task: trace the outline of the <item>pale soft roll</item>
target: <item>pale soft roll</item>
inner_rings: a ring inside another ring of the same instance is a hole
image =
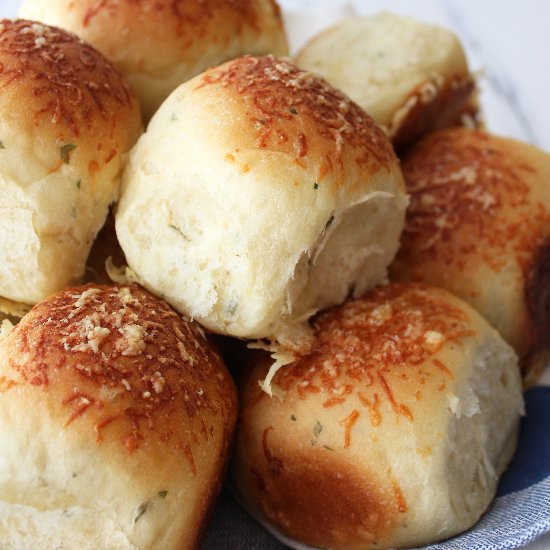
[[[462,115],[469,114],[470,123],[476,123],[477,105],[474,97],[475,83],[470,74],[464,51],[456,35],[447,29],[417,21],[411,18],[383,12],[369,17],[356,17],[345,20],[316,36],[297,55],[296,62],[300,67],[316,72],[347,94],[362,107],[384,128],[398,147],[407,145],[427,130],[462,124]]]
[[[403,166],[411,201],[399,256],[393,268],[393,276],[398,279],[419,281],[445,288],[473,305],[501,334],[515,349],[520,357],[527,383],[533,383],[546,365],[550,352],[550,155],[530,145],[476,131],[450,129],[430,135],[404,157]]]
[[[116,64],[130,82],[140,101],[146,121],[152,116],[163,101],[177,86],[210,67],[245,54],[261,55],[266,54],[287,55],[287,45],[278,5],[274,0],[139,0],[34,0],[24,0],[20,10],[21,16],[42,21],[72,31],[95,47]]]
[[[38,548],[45,550],[170,549],[197,548],[206,517],[220,488],[236,416],[235,386],[221,360],[198,326],[185,321],[163,302],[136,286],[88,286],[66,290],[37,305],[0,344],[0,547],[15,550]]]
[[[351,291],[359,295],[386,277],[386,268],[396,252],[407,203],[400,168],[389,140],[364,111],[324,81],[298,69],[287,61],[269,56],[260,58],[244,57],[211,70],[178,88],[161,107],[132,153],[123,180],[123,191],[116,215],[116,232],[129,264],[144,285],[215,332],[249,338],[273,338],[296,342],[306,321],[315,311],[342,302]]]
[[[468,305],[442,290],[414,285],[393,284],[375,289],[361,299],[353,300],[315,317],[316,337],[311,353],[280,369],[273,380],[277,397],[271,398],[258,387],[258,380],[265,377],[271,362],[267,354],[254,359],[241,384],[241,411],[232,476],[236,487],[250,510],[290,537],[316,547],[357,550],[423,546],[454,535],[471,527],[488,507],[496,491],[497,481],[513,455],[523,403],[516,355],[495,330]]]
[[[123,77],[103,56],[74,36],[60,30],[31,22],[2,20],[0,25],[0,194],[2,198],[0,205],[0,296],[24,303],[34,303],[54,292],[79,281],[93,240],[103,224],[110,204],[117,196],[123,154],[136,142],[141,126],[138,103]]]

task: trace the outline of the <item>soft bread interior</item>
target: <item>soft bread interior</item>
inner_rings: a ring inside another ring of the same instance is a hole
[[[64,166],[59,172],[30,183],[24,183],[5,175],[0,175],[0,189],[5,203],[0,208],[0,225],[3,235],[3,242],[0,252],[2,275],[0,294],[4,297],[18,302],[35,303],[59,289],[75,283],[83,276],[87,256],[94,238],[105,221],[108,205],[114,198],[115,186],[101,196],[92,190],[85,189],[78,174],[69,167]]]
[[[486,509],[494,495],[497,480],[506,468],[515,450],[517,438],[517,417],[524,412],[520,393],[510,391],[510,387],[519,387],[519,372],[516,366],[517,359],[509,346],[495,346],[493,341],[486,341],[473,360],[476,366],[471,369],[468,381],[459,386],[460,390],[458,395],[448,395],[449,404],[452,414],[449,429],[447,456],[447,475],[450,503],[455,515],[461,519],[469,517],[477,511]]]
[[[120,550],[133,550],[138,548],[129,542],[125,534],[118,528],[113,520],[105,512],[73,506],[48,510],[43,510],[23,505],[7,503],[0,501],[0,539],[10,550],[26,550],[35,546],[36,541],[40,540],[42,549],[70,550],[77,548],[84,550],[95,550],[101,548],[106,548]]]
[[[375,192],[366,200],[330,217],[315,246],[310,250],[304,252],[296,268],[293,279],[288,284],[286,314],[295,318],[308,317],[315,312],[343,302],[348,295],[361,296],[365,291],[386,278],[387,266],[395,254],[398,246],[399,224],[391,225],[384,224],[384,219],[391,219],[395,208],[394,195],[386,192]]]

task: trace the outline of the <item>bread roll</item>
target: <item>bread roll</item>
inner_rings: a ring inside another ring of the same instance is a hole
[[[61,30],[30,22],[2,20],[0,25],[0,192],[2,199],[0,206],[0,295],[15,301],[33,304],[56,291],[78,281],[83,275],[85,262],[93,240],[105,220],[109,205],[117,196],[122,156],[137,139],[141,124],[137,101],[123,77],[103,56],[75,37]]]
[[[0,344],[0,547],[14,549],[169,549],[196,548],[204,522],[220,486],[236,416],[235,388],[221,360],[196,324],[186,322],[164,303],[138,287],[88,285],[63,291],[38,304]]]
[[[312,353],[279,370],[274,380],[278,396],[271,398],[259,389],[257,380],[265,377],[270,362],[269,357],[257,358],[242,384],[241,412],[233,471],[234,483],[249,508],[288,536],[317,547],[339,549],[374,549],[422,546],[454,535],[472,526],[488,506],[495,493],[498,479],[513,455],[523,403],[516,354],[472,308],[443,290],[415,285],[390,284],[371,291],[362,299],[348,301],[342,306],[323,313],[315,318],[316,340]]]
[[[386,131],[398,149],[407,146],[427,130],[463,124],[465,115],[469,124],[477,124],[477,102],[475,98],[475,82],[469,71],[464,51],[456,35],[447,29],[417,21],[411,18],[383,12],[369,17],[356,17],[345,20],[313,38],[296,57],[296,62],[300,67],[318,73],[347,94],[370,114]]]
[[[394,277],[401,280],[412,280],[443,287],[469,302],[488,320],[515,349],[519,356],[528,383],[534,382],[549,358],[550,300],[550,155],[532,146],[478,131],[455,129],[431,134],[404,158],[403,165],[408,187],[412,200],[399,256],[393,268]]]
[[[342,302],[353,289],[358,295],[385,278],[387,266],[396,251],[407,202],[399,166],[389,141],[364,111],[324,81],[298,69],[285,60],[270,57],[243,57],[206,72],[178,88],[162,106],[132,153],[124,178],[123,191],[116,215],[116,232],[129,263],[144,285],[215,332],[241,337],[295,339],[306,319],[317,310]]]
[[[21,16],[55,25],[74,32],[95,47],[118,66],[128,79],[140,101],[145,119],[149,120],[164,100],[177,86],[210,67],[247,53],[258,55],[268,54],[287,55],[287,46],[279,8],[274,0],[134,0],[24,0],[20,10]]]

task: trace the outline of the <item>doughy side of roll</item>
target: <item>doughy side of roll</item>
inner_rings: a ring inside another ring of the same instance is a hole
[[[351,549],[414,547],[445,539],[471,527],[488,507],[495,493],[498,479],[510,461],[516,445],[517,432],[523,404],[517,358],[512,349],[470,306],[442,290],[417,285],[389,284],[314,317],[315,341],[311,353],[280,369],[274,378],[272,399],[258,387],[258,381],[264,378],[272,361],[266,354],[256,356],[241,385],[241,412],[232,477],[247,507],[290,537],[320,548]]]
[[[404,149],[428,131],[452,126],[477,125],[479,120],[475,78],[470,74],[463,47],[455,34],[444,28],[417,21],[412,18],[384,12],[368,17],[353,17],[340,22],[311,39],[296,56],[296,63],[301,67],[319,74],[347,94],[370,114],[386,131],[398,149]]]

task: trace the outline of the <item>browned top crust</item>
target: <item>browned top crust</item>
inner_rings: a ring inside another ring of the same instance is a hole
[[[350,394],[357,394],[377,426],[381,422],[379,407],[384,400],[391,405],[393,412],[413,420],[410,408],[396,400],[391,385],[401,386],[403,380],[418,379],[418,384],[411,385],[418,389],[425,383],[426,377],[436,373],[441,374],[441,383],[453,376],[450,369],[440,360],[433,358],[444,345],[475,334],[468,316],[454,301],[449,301],[446,293],[441,294],[422,285],[396,283],[375,288],[362,299],[348,301],[342,306],[320,314],[313,321],[316,335],[312,353],[279,370],[273,381],[284,390],[295,390],[300,399],[305,399],[308,393],[318,394],[322,392],[328,397],[322,405],[327,408],[344,403]]]
[[[514,348],[520,357],[525,374],[532,376],[544,362],[538,354],[548,346],[547,330],[550,322],[546,268],[550,238],[550,187],[546,184],[550,173],[550,156],[533,146],[482,132],[463,129],[450,129],[430,134],[403,158],[403,171],[411,200],[400,250],[392,269],[393,276],[402,280],[413,280],[444,287],[467,301],[477,308]]]
[[[205,27],[214,16],[216,12],[228,9],[235,12],[243,22],[257,28],[259,15],[253,1],[247,0],[142,0],[122,2],[118,0],[97,0],[85,2],[81,23],[84,28],[90,26],[98,16],[111,18],[127,11],[145,21],[152,17],[154,18],[161,17],[164,23],[173,22],[177,36],[181,37],[185,34],[187,39],[193,40],[193,35],[197,38],[201,38],[205,33]],[[269,0],[278,16],[280,15],[278,6],[273,0]]]
[[[107,203],[111,201],[115,192],[122,154],[128,151],[137,139],[141,130],[141,119],[137,100],[125,79],[112,64],[93,48],[67,32],[35,22],[23,20],[1,20],[0,25],[0,131],[3,148],[1,171],[19,182],[37,181],[57,172],[71,171],[76,183],[81,177],[87,191]],[[21,154],[28,160],[21,165]]]
[[[1,391],[17,391],[17,387],[33,386],[42,391],[50,404],[51,415],[65,428],[76,430],[99,443],[122,445],[131,454],[143,446],[156,455],[169,451],[186,458],[192,473],[196,472],[192,449],[202,441],[208,441],[219,428],[216,418],[229,427],[223,437],[230,437],[236,406],[233,383],[221,360],[196,324],[185,321],[165,303],[137,286],[100,286],[86,285],[61,292],[35,306],[0,345],[9,365]]]
[[[28,111],[36,126],[52,125],[57,128],[60,138],[78,137],[102,124],[107,125],[111,134],[115,133],[116,122],[124,113],[137,107],[136,100],[126,81],[110,62],[94,49],[71,34],[56,28],[24,20],[1,20],[0,25],[0,103],[12,105],[12,110]],[[107,156],[111,151],[104,151]]]
[[[536,174],[536,168],[514,157],[512,146],[483,132],[463,129],[453,129],[431,134],[403,159],[403,170],[411,201],[407,216],[400,254],[400,261],[421,265],[426,261],[433,261],[465,271],[472,257],[481,258],[495,272],[500,272],[512,252],[526,277],[531,270],[535,252],[542,242],[550,217],[542,202],[532,200],[530,186],[526,180]]]
[[[165,77],[168,70],[174,71],[174,64],[188,63],[192,73],[187,72],[188,77],[222,60],[224,50],[242,44],[240,53],[261,51],[267,53],[266,44],[271,44],[278,54],[286,52],[286,44],[279,7],[274,0],[51,0],[51,10],[42,7],[38,1],[24,5],[23,13],[40,14],[43,20],[55,22],[83,37],[119,66],[126,73],[150,73],[150,76]],[[254,49],[254,38],[261,43],[260,50]]]
[[[363,110],[346,96],[321,78],[298,68],[286,59],[269,56],[261,57],[245,56],[208,71],[203,76],[199,88],[215,84],[234,92],[245,102],[247,110],[246,115],[249,125],[256,129],[257,147],[270,148],[296,155],[299,160],[307,156],[310,148],[315,148],[309,142],[317,134],[332,144],[333,155],[326,158],[327,165],[325,172],[331,168],[333,162],[342,163],[342,152],[346,147],[356,152],[358,163],[362,165],[371,164],[374,158],[379,165],[387,167],[396,160],[391,144],[383,132]]]

